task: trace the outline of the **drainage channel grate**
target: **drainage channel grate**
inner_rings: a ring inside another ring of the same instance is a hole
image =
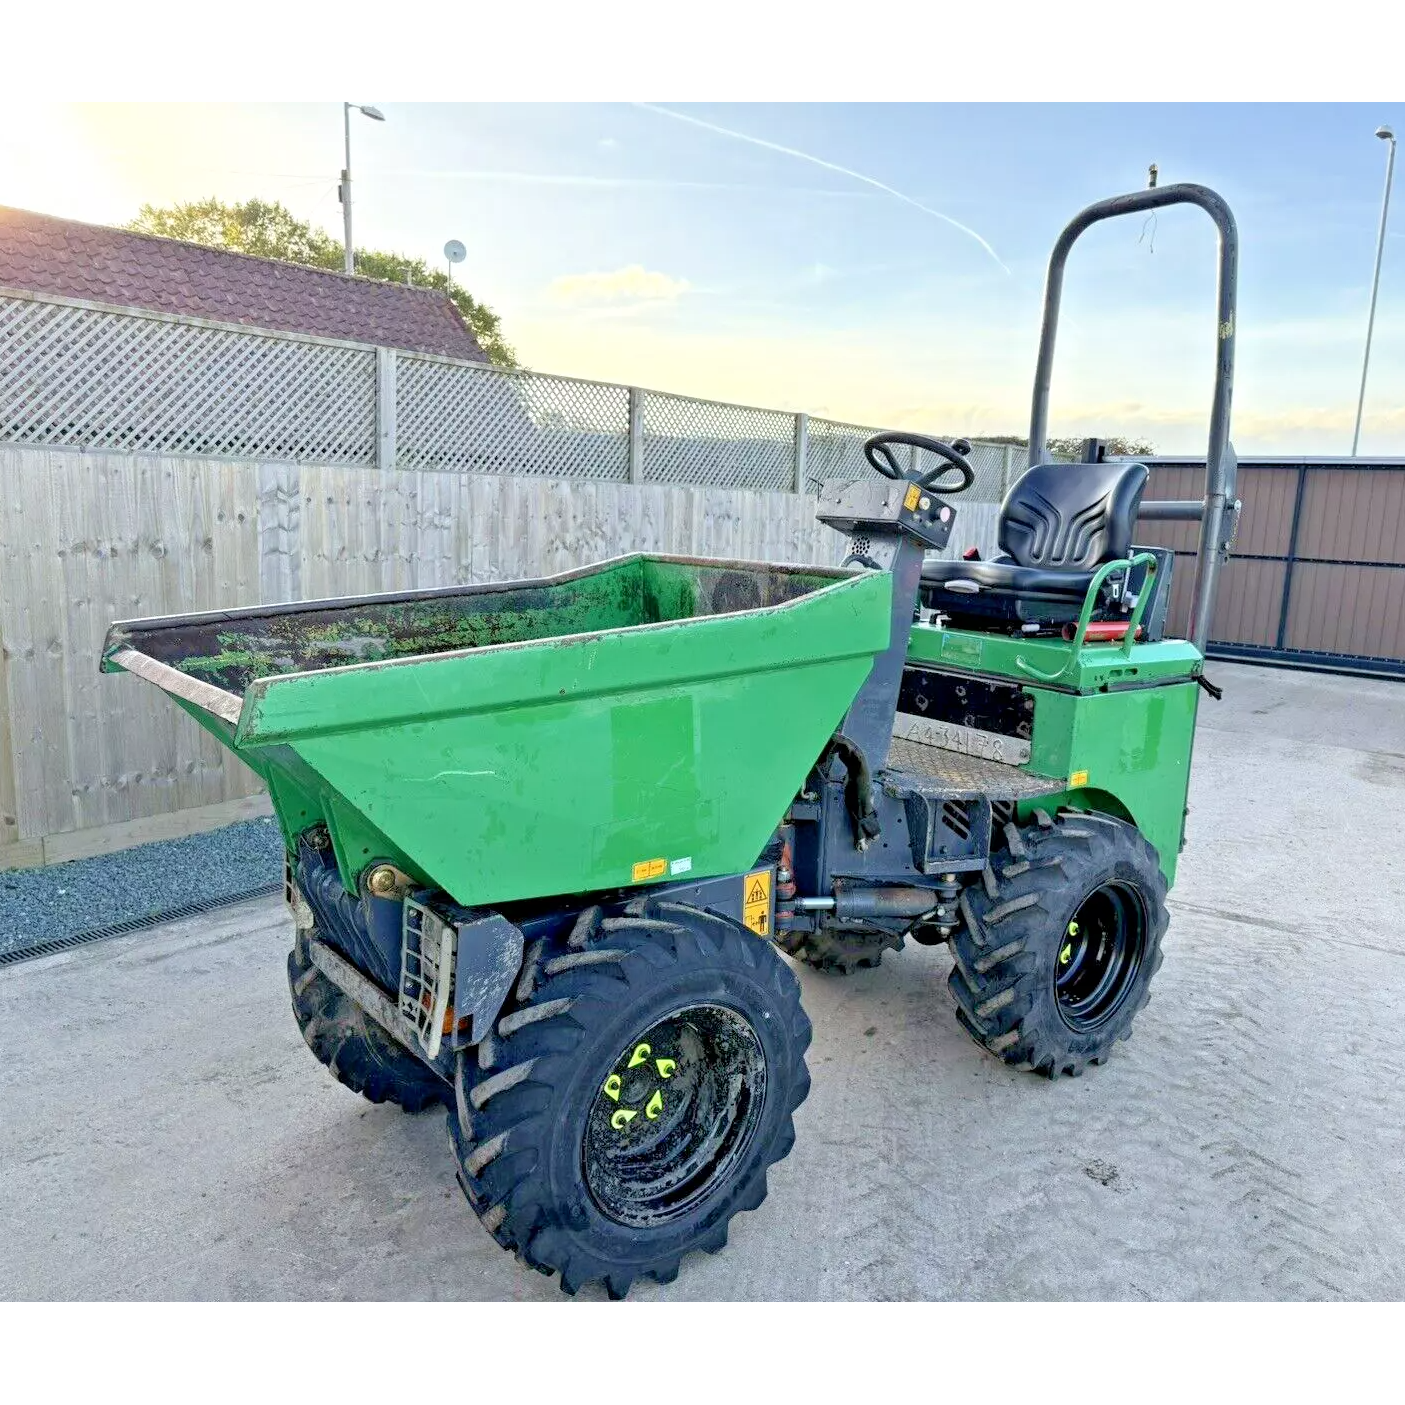
[[[277,882],[236,894],[178,905],[144,917],[129,919],[68,936],[0,952],[0,967],[59,953],[77,947],[113,937],[130,934],[178,920],[270,896],[283,894],[283,883]]]

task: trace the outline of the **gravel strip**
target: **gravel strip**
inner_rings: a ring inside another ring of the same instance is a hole
[[[198,899],[236,898],[281,880],[283,843],[274,819],[261,818],[182,838],[143,845],[92,858],[38,868],[0,872],[0,954],[126,921],[153,919]]]

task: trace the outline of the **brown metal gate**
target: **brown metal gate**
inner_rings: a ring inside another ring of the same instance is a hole
[[[1220,657],[1405,677],[1405,459],[1253,458],[1239,461],[1237,493],[1244,508],[1233,553],[1220,578],[1208,653]],[[1187,624],[1199,523],[1142,522],[1135,533],[1138,544],[1172,547],[1177,556],[1168,626],[1183,634]],[[1204,492],[1205,460],[1159,458],[1146,460],[1151,469],[1147,500],[1198,498]]]

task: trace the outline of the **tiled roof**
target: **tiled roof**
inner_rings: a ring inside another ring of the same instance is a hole
[[[0,206],[0,286],[274,330],[297,332],[480,361],[488,359],[446,293],[364,278]]]

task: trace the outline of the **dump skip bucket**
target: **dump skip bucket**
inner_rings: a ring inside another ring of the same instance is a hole
[[[108,634],[102,667],[152,681],[266,779],[287,842],[312,825],[326,824],[348,888],[372,861],[387,860],[466,906],[591,891],[674,877],[737,872],[753,863],[889,638],[891,582],[887,573],[633,555],[545,579],[117,623]]]

